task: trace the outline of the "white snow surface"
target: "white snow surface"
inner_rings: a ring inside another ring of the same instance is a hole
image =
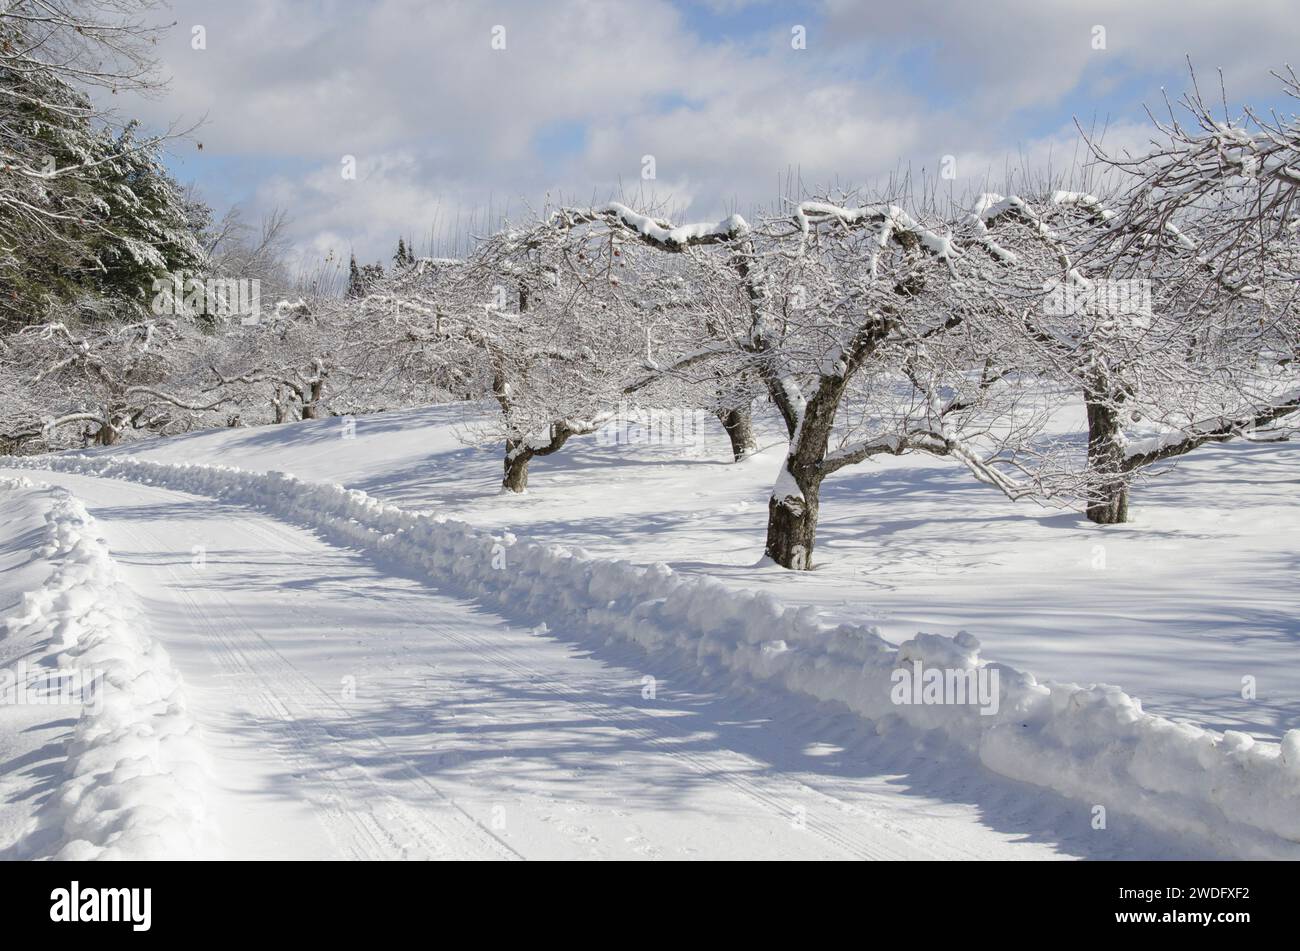
[[[91,452],[174,462],[189,461],[293,472],[309,480],[344,484],[410,510],[435,509],[484,529],[583,548],[599,556],[643,564],[666,563],[682,574],[716,577],[732,587],[767,592],[786,605],[812,605],[825,622],[875,623],[890,642],[901,643],[922,630],[950,635],[967,628],[1000,660],[1052,680],[1120,684],[1153,712],[1275,742],[1300,722],[1300,680],[1294,538],[1300,531],[1300,509],[1294,505],[1298,443],[1234,443],[1202,447],[1134,488],[1130,524],[1098,527],[1074,513],[1009,502],[950,462],[918,456],[886,457],[842,470],[824,483],[814,571],[794,573],[760,564],[768,502],[786,453],[777,420],[760,420],[761,451],[735,466],[719,425],[699,447],[603,445],[593,438],[572,439],[561,453],[534,461],[527,496],[502,495],[500,449],[465,447],[457,436],[478,420],[474,410],[462,404],[358,418],[348,441],[337,419],[261,429],[219,430]],[[1071,432],[1082,431],[1083,407],[1072,406],[1060,424]],[[1247,677],[1256,687],[1250,700],[1241,695]]]
[[[26,575],[45,574],[39,585],[24,592],[19,603],[11,606],[0,629],[0,657],[18,671],[37,666],[77,675],[87,688],[73,695],[83,701],[81,714],[72,729],[65,727],[69,706],[0,704],[0,732],[35,735],[61,749],[55,784],[43,806],[20,794],[0,828],[7,839],[0,847],[21,857],[52,857],[60,860],[194,858],[205,855],[214,842],[206,811],[207,761],[197,728],[188,711],[183,684],[164,648],[146,633],[147,622],[85,508],[65,490],[22,480],[0,479],[0,506],[10,527],[16,522],[34,547]],[[37,513],[45,524],[35,528]]]
[[[1185,856],[1204,852],[1116,816],[1109,835],[1097,836],[1074,805],[999,780],[957,749],[944,756],[938,736],[917,737],[902,729],[883,736],[855,715],[774,692],[717,690],[694,656],[649,659],[624,641],[576,640],[567,630],[495,615],[448,587],[402,574],[401,565],[238,504],[120,480],[49,472],[87,502],[151,619],[186,674],[186,689],[214,764],[209,811],[221,831],[221,855],[243,858],[1013,858]],[[6,856],[40,854],[28,824],[8,822],[47,793],[46,777],[62,773],[66,718],[43,724],[44,745],[14,719],[31,708],[13,707],[0,720],[4,809]],[[18,604],[10,584],[31,584],[30,562],[14,556],[33,539],[24,531],[0,551],[0,605]],[[41,526],[28,494],[3,493],[5,527]]]
[[[984,659],[979,641],[970,634],[919,634],[893,644],[868,623],[825,623],[812,605],[784,606],[767,593],[735,588],[707,576],[687,576],[662,564],[641,565],[479,530],[442,515],[405,510],[344,486],[302,481],[286,474],[103,456],[26,459],[11,464],[127,480],[251,508],[312,530],[331,542],[370,552],[402,570],[471,598],[485,608],[594,643],[635,645],[652,668],[685,661],[730,695],[774,687],[786,695],[836,703],[858,715],[876,732],[940,744],[945,756],[976,760],[990,771],[1052,791],[1078,804],[1078,815],[1091,815],[1097,806],[1141,824],[1152,854],[1168,847],[1159,836],[1191,846],[1195,854],[1300,857],[1300,731],[1291,730],[1277,742],[1261,742],[1239,731],[1220,732],[1144,712],[1140,703],[1117,687],[1037,680],[1031,673]],[[973,705],[895,705],[889,691],[894,670],[918,662],[938,667],[997,670],[1000,700],[996,714],[986,715]]]

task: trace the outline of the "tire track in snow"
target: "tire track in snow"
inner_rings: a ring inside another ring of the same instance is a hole
[[[486,657],[533,688],[541,689],[594,719],[642,741],[654,754],[668,757],[693,772],[724,785],[769,814],[792,820],[796,806],[804,808],[801,818],[806,828],[848,857],[865,860],[894,860],[915,858],[918,850],[931,858],[969,860],[983,858],[982,854],[953,845],[940,837],[904,828],[882,817],[878,811],[855,805],[793,778],[773,776],[759,760],[733,749],[716,750],[705,757],[685,749],[665,749],[657,743],[667,737],[688,744],[694,737],[672,724],[669,718],[632,705],[600,705],[534,667],[522,664],[491,640],[434,623],[404,603],[394,608],[420,627],[431,630],[476,656]],[[272,547],[292,547],[299,552],[311,551],[290,528],[271,517],[252,523]],[[317,538],[334,545],[323,533],[308,529]],[[845,817],[841,823],[823,817],[835,814]],[[616,702],[616,691],[610,691],[611,704]]]
[[[315,801],[328,835],[349,856],[360,859],[484,857],[518,859],[520,855],[481,826],[404,759],[397,755],[372,731],[361,741],[374,752],[391,756],[429,792],[449,822],[433,823],[425,810],[413,808],[392,796],[352,755],[343,763],[324,767],[338,750],[339,741],[320,723],[343,712],[350,722],[357,723],[351,712],[295,666],[256,629],[240,620],[230,604],[219,619],[203,606],[192,585],[180,577],[174,565],[164,565],[172,588],[183,599],[186,614],[211,636],[206,643],[224,671],[266,719],[280,721],[295,739],[288,750],[278,750],[295,771],[321,781],[321,798]],[[148,549],[163,550],[166,543],[134,521],[121,521],[125,533]],[[252,519],[239,525],[248,534],[258,522]],[[226,601],[218,594],[203,592],[209,601]],[[311,551],[294,538],[296,551]]]

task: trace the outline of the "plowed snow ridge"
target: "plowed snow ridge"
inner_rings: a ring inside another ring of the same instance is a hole
[[[40,589],[25,593],[20,611],[0,625],[0,636],[28,641],[61,672],[75,672],[96,686],[68,741],[63,775],[42,809],[41,823],[55,830],[47,853],[56,860],[198,858],[212,842],[205,804],[208,765],[196,726],[187,709],[183,685],[164,648],[146,634],[144,617],[84,506],[64,489],[0,478],[0,488],[46,494],[47,542],[35,555],[50,564],[51,573]]]

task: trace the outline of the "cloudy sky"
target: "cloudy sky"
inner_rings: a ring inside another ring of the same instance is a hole
[[[162,98],[121,104],[155,127],[203,121],[191,140],[175,142],[169,161],[180,180],[195,183],[217,208],[240,202],[254,217],[276,205],[291,212],[294,241],[307,254],[354,251],[364,260],[390,257],[398,235],[409,235],[426,252],[432,235],[508,213],[517,218],[548,200],[601,200],[646,190],[695,221],[772,201],[787,170],[797,169],[805,185],[881,182],[899,168],[933,175],[951,155],[957,191],[1002,178],[1009,167],[1070,166],[1076,153],[1075,116],[1088,127],[1106,126],[1111,147],[1142,143],[1147,135],[1143,104],[1160,105],[1162,87],[1179,94],[1189,82],[1184,58],[1190,55],[1203,85],[1216,91],[1222,67],[1232,103],[1283,106],[1268,70],[1282,66],[1300,47],[1300,23],[1291,0],[1143,0],[931,0],[795,3],[734,0],[689,3],[666,0],[174,0],[168,17],[178,21],[159,51],[171,88]],[[645,156],[653,156],[654,180],[644,180]],[[355,159],[356,177],[345,177],[346,157]]]

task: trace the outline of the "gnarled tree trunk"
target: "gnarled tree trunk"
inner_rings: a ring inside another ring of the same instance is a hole
[[[93,435],[91,440],[94,445],[101,446],[112,446],[117,444],[123,431],[129,420],[126,408],[115,400],[104,407],[103,405],[98,427]]]
[[[588,431],[582,428],[574,429],[563,423],[552,423],[550,429],[549,442],[541,446],[529,442],[527,437],[507,437],[504,467],[503,488],[509,491],[521,493],[527,490],[529,463],[533,457],[550,455],[563,447],[570,437],[584,434]]]
[[[521,440],[507,439],[504,461],[504,476],[502,484],[503,488],[511,492],[522,493],[526,491],[528,483],[529,463],[533,455],[532,451],[524,447]]]
[[[273,420],[274,424],[282,424],[288,419],[288,405],[289,397],[285,396],[282,387],[277,385],[274,391],[274,395],[270,402],[273,410]]]
[[[322,377],[309,382],[307,399],[303,401],[300,417],[304,420],[312,420],[320,418],[320,409],[325,381]]]
[[[786,568],[796,570],[808,570],[812,568],[812,554],[815,543],[819,508],[820,474],[801,471],[799,465],[789,458],[782,475],[769,500],[769,514],[765,554],[778,564]]]
[[[823,464],[843,382],[843,379],[827,377],[815,397],[808,402],[802,421],[769,501],[769,517],[765,554],[781,566],[795,570],[811,570],[818,518],[820,486],[826,475]]]
[[[891,330],[889,318],[878,317],[859,328],[836,369],[820,377],[816,390],[800,411],[794,407],[782,380],[768,377],[769,389],[791,431],[792,440],[786,462],[769,501],[769,517],[765,554],[781,566],[795,570],[810,570],[818,520],[820,485],[835,466],[828,465],[827,450],[839,405],[851,377]]]
[[[716,414],[728,435],[734,461],[738,461],[755,452],[758,448],[754,433],[750,408],[742,407],[718,410]]]
[[[1120,437],[1118,401],[1090,392],[1085,394],[1088,425],[1088,441],[1089,501],[1086,512],[1088,519],[1098,524],[1119,524],[1127,521],[1130,476],[1125,466],[1124,450]]]

